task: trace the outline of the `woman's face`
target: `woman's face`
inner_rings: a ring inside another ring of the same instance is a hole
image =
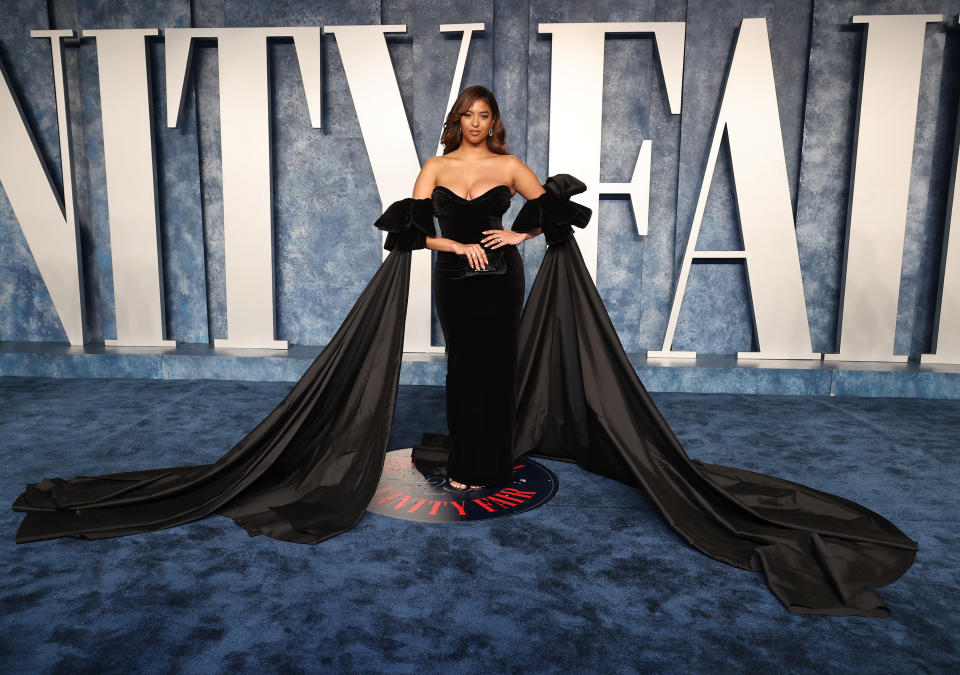
[[[477,99],[461,117],[460,121],[463,141],[475,144],[485,142],[493,122],[493,115],[489,105],[484,99]]]

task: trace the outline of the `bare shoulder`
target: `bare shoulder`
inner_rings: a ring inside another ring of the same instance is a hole
[[[497,157],[499,162],[503,164],[503,166],[515,169],[526,166],[522,160],[514,155],[510,154],[497,155]]]
[[[525,197],[529,199],[537,197],[545,191],[535,173],[520,159],[513,155],[504,155],[505,166],[508,170],[512,180],[514,189]]]
[[[519,177],[531,174],[532,172],[523,160],[511,154],[502,155],[500,161],[506,172],[508,172],[511,177],[515,179]]]
[[[446,161],[446,158],[442,156],[430,156],[424,163],[421,170],[425,172],[429,172],[434,174],[441,170]]]
[[[442,158],[438,157],[430,157],[424,163],[415,182],[413,193],[414,198],[420,199],[429,197],[437,183],[437,178],[442,166]]]

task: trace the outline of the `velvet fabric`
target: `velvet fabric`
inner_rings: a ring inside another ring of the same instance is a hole
[[[544,184],[545,192],[538,197],[527,201],[518,213],[511,227],[512,231],[527,232],[540,228],[548,245],[553,245],[573,236],[573,226],[584,228],[588,223],[592,214],[590,209],[575,202],[570,201],[570,197],[585,191],[586,185],[569,174],[558,174],[547,179]]]
[[[513,471],[513,435],[515,397],[514,380],[519,326],[524,294],[524,275],[522,259],[515,246],[504,246],[496,250],[501,251],[506,268],[506,273],[462,277],[462,257],[449,252],[438,252],[434,275],[435,302],[445,340],[447,357],[446,392],[446,410],[449,439],[445,445],[450,454],[441,473],[466,484],[490,486],[510,482]],[[440,185],[433,192],[434,207],[442,236],[466,244],[478,243],[484,238],[483,230],[502,229],[501,217],[510,205],[511,188],[502,184],[469,201]],[[415,460],[421,457],[424,449],[415,448]]]
[[[375,227],[388,233],[384,245],[385,249],[391,251],[396,249],[408,251],[422,249],[426,247],[425,240],[426,236],[437,236],[433,220],[433,207],[431,199],[427,198],[421,199],[405,198],[390,205],[378,219],[375,223]]]

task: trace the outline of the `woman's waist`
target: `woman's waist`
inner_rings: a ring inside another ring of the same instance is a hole
[[[448,251],[437,251],[436,264],[438,268],[447,269],[458,269],[464,256]],[[502,256],[509,262],[520,257],[519,252],[515,245],[505,245],[496,249],[485,248],[489,260],[490,258]],[[463,243],[480,243],[478,242],[460,242]]]
[[[501,224],[484,223],[468,224],[461,223],[445,226],[441,222],[440,233],[442,237],[453,240],[462,244],[470,244],[479,243],[487,236],[483,232],[493,230],[504,230]]]

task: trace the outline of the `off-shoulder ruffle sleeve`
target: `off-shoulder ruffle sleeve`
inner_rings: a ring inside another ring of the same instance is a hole
[[[518,232],[527,232],[541,227],[548,245],[554,244],[573,236],[573,226],[582,228],[587,225],[592,214],[591,209],[569,200],[571,196],[586,191],[586,185],[574,177],[567,174],[558,174],[547,179],[544,185],[546,192],[537,198],[527,201],[518,213],[511,229]]]
[[[375,223],[375,227],[388,233],[384,247],[388,250],[413,250],[426,248],[426,236],[436,237],[436,230],[434,224],[432,198],[421,199],[405,198],[390,205]]]

